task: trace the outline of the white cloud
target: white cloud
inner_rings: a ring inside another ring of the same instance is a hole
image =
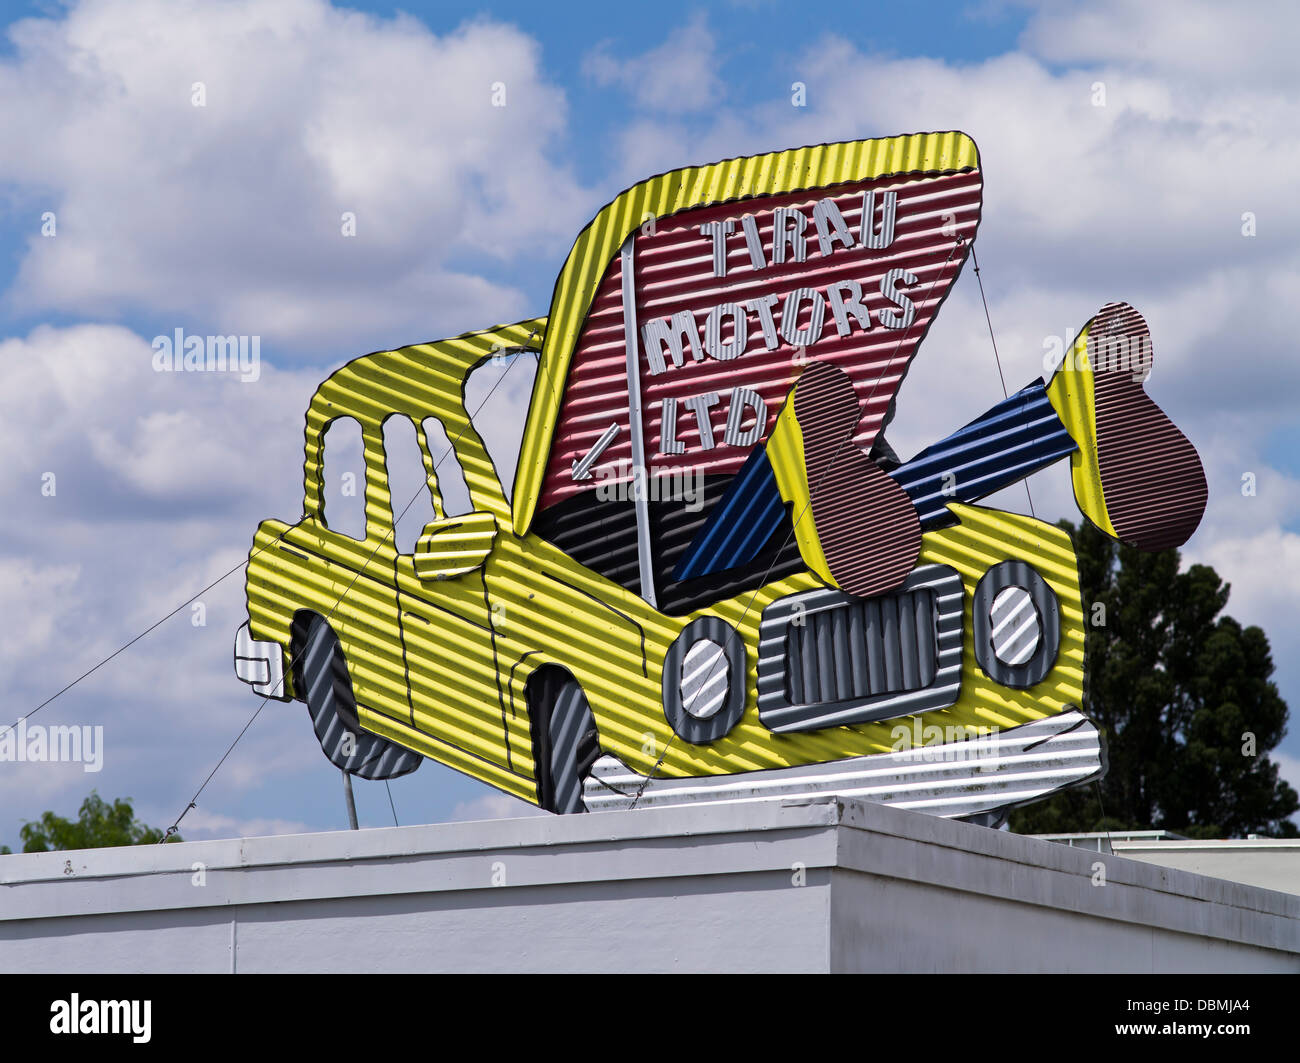
[[[0,606],[52,599],[65,594],[76,582],[80,573],[80,564],[41,564],[29,558],[13,557],[0,557]],[[28,613],[24,624],[6,624],[0,631],[0,683],[12,687],[14,670],[23,667],[46,647],[55,634],[55,617],[50,613]],[[13,721],[3,721],[2,727]],[[9,617],[20,614],[8,612]]]
[[[1292,174],[1300,163],[1300,102],[1256,80],[1230,78],[1219,65],[1248,66],[1250,51],[1239,42],[1270,36],[1269,53],[1289,53],[1281,27],[1295,16],[1267,6],[1241,19],[1238,11],[1207,5],[1106,5],[1094,16],[1091,5],[1047,5],[1032,14],[1024,39],[1030,51],[969,63],[870,54],[832,33],[808,46],[792,70],[808,87],[808,107],[792,107],[787,97],[713,111],[697,119],[679,113],[640,121],[621,140],[626,179],[711,159],[802,144],[927,129],[963,128],[978,141],[986,183],[982,224],[977,247],[1008,388],[1018,388],[1043,372],[1044,342],[1053,335],[1068,339],[1104,301],[1126,299],[1144,313],[1152,329],[1157,361],[1148,390],[1197,444],[1212,470],[1212,520],[1223,524],[1294,519],[1284,499],[1289,482],[1263,459],[1268,433],[1294,419],[1294,396],[1300,386],[1291,309],[1300,293],[1300,217],[1293,209]],[[902,385],[890,437],[901,454],[913,453],[1002,397],[972,268],[968,266]],[[1254,470],[1276,487],[1248,513],[1238,506],[1241,471]],[[1258,236],[1242,236],[1242,213],[1255,213]],[[1106,106],[1093,106],[1092,85],[1106,82]],[[1223,39],[1232,59],[1196,43]],[[1068,474],[1053,495],[1068,503]]]
[[[1289,783],[1295,791],[1300,792],[1300,757],[1280,750],[1275,749],[1269,752],[1268,757],[1278,765],[1280,777]],[[1300,825],[1300,812],[1290,817]]]
[[[33,217],[32,232],[10,301],[28,311],[51,310],[113,318],[127,311],[155,315],[161,332],[200,319],[217,332],[256,335],[300,345],[330,343],[332,351],[416,342],[525,315],[524,299],[513,287],[464,272],[456,258],[467,251],[513,261],[524,247],[555,246],[557,259],[579,226],[585,204],[568,170],[549,155],[566,122],[565,96],[542,76],[536,43],[513,27],[479,20],[439,36],[407,15],[385,20],[332,7],[320,0],[180,4],[151,0],[128,4],[83,0],[61,18],[22,21],[10,29],[15,54],[0,65],[0,174]],[[56,212],[57,236],[35,234],[44,210]],[[356,237],[341,235],[343,212],[356,216]],[[493,106],[493,85],[504,86],[505,106]],[[198,82],[206,94],[205,107],[191,106]]]
[[[154,372],[150,344],[119,325],[80,325],[63,328],[44,326],[0,342],[0,483],[7,504],[0,525],[0,614],[10,618],[0,642],[5,726],[111,655],[226,571],[237,571],[200,598],[201,614],[188,606],[42,711],[35,722],[104,726],[104,771],[90,777],[67,765],[29,765],[1,773],[10,815],[33,818],[46,808],[71,811],[93,785],[105,796],[137,796],[153,818],[175,814],[257,706],[232,675],[230,659],[233,632],[244,619],[242,562],[259,518],[301,512],[302,416],[320,371],[283,372],[265,361],[255,384],[229,374]],[[304,721],[269,712],[226,766],[228,780],[245,788],[313,766],[319,757]]]
[[[501,366],[486,363],[469,376],[465,390],[465,405],[495,467],[497,476],[507,494],[511,494],[538,361],[535,355],[523,353],[506,360]]]
[[[1085,62],[1158,69],[1200,83],[1204,96],[1220,96],[1235,85],[1265,86],[1295,82],[1297,73],[1294,55],[1294,5],[1282,0],[1257,0],[1228,8],[1209,0],[1096,0],[1041,3],[1021,36],[1021,47],[1052,62]]]
[[[516,265],[551,247],[557,265],[589,209],[566,167],[551,160],[565,123],[564,95],[544,78],[536,44],[516,29],[480,20],[439,36],[404,16],[385,21],[306,0],[269,3],[111,4],[86,0],[59,16],[11,26],[12,55],[0,61],[0,179],[21,210],[57,212],[57,236],[30,238],[8,301],[21,312],[144,318],[143,335],[111,323],[42,327],[0,341],[0,478],[7,506],[0,527],[0,610],[13,619],[0,642],[0,676],[6,680],[5,726],[232,568],[236,572],[202,597],[204,625],[188,606],[42,711],[39,721],[105,726],[105,770],[89,781],[76,766],[26,766],[0,778],[10,819],[74,807],[92,784],[106,795],[132,795],[149,822],[169,822],[253,714],[258,702],[232,675],[230,640],[244,616],[242,561],[261,517],[295,518],[302,506],[303,419],[308,398],[328,369],[286,370],[286,358],[312,348],[317,362],[536,313],[511,286],[464,269],[464,255]],[[184,823],[198,833],[298,829],[298,821],[238,813],[266,787],[333,785],[301,705],[269,704]],[[154,372],[149,334],[185,331],[259,336],[262,360],[256,383],[231,374]],[[508,440],[527,399],[528,373],[520,369],[477,421],[490,441]],[[339,235],[343,210],[356,211],[357,238]],[[204,81],[207,107],[190,106],[195,81]],[[504,83],[505,107],[490,102],[497,81]]]
[[[1203,538],[1185,553],[1187,561],[1209,563],[1230,588],[1230,597],[1225,611],[1244,625],[1259,625],[1267,634],[1276,671],[1272,678],[1291,707],[1291,726],[1282,748],[1270,754],[1283,765],[1283,775],[1300,791],[1300,755],[1300,728],[1296,723],[1300,699],[1294,694],[1300,681],[1300,631],[1296,623],[1296,604],[1300,599],[1300,535],[1276,526],[1264,526],[1254,533]]]
[[[1197,553],[1197,557],[1212,565],[1232,588],[1229,610],[1243,622],[1260,624],[1269,632],[1294,638],[1296,604],[1300,599],[1300,535],[1274,526],[1264,528],[1254,534],[1221,538],[1206,544]]]
[[[150,343],[120,326],[82,325],[61,328],[39,326],[26,337],[0,340],[0,451],[9,456],[0,471],[0,488],[11,501],[10,520],[17,524],[21,514],[57,513],[62,521],[98,521],[112,516],[156,514],[163,507],[247,509],[300,503],[285,492],[301,465],[303,419],[307,401],[323,373],[318,370],[285,372],[263,359],[257,381],[246,382],[232,372],[157,372]],[[43,493],[46,472],[54,475],[53,494]]]
[[[181,835],[188,840],[198,840],[203,838],[256,837],[308,833],[312,828],[300,821],[261,817],[246,818],[205,811],[195,808],[185,818]]]
[[[491,793],[466,802],[459,802],[446,817],[446,822],[452,822],[526,817],[550,814],[535,806],[512,796],[502,793]]]
[[[634,58],[618,58],[612,55],[606,42],[584,57],[583,72],[598,84],[604,86],[617,85],[629,93],[638,107],[649,110],[676,112],[706,111],[717,107],[724,95],[724,86],[719,74],[715,38],[703,14],[697,14],[685,25],[670,32],[664,42]]]

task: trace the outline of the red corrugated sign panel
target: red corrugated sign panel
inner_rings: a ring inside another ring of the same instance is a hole
[[[840,367],[850,376],[864,412],[853,439],[868,450],[918,346],[963,264],[978,224],[983,180],[978,170],[924,177],[894,177],[690,210],[643,226],[632,241],[637,353],[646,460],[652,477],[675,469],[734,474],[757,441],[765,439],[792,385],[806,364],[815,360]],[[621,258],[615,255],[601,283],[573,355],[541,495],[541,509],[598,483],[630,479],[632,457]],[[574,479],[573,466],[595,449],[599,450],[591,479]],[[613,424],[619,431],[598,449]]]

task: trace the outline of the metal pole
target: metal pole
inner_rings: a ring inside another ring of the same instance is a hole
[[[632,486],[636,517],[641,596],[653,607],[656,603],[649,526],[648,495],[650,484],[644,449],[644,426],[641,407],[639,353],[635,297],[634,256],[635,233],[626,239],[621,249],[622,294],[629,403],[629,423],[632,453]],[[642,480],[638,488],[638,476]]]
[[[350,773],[343,769],[342,771],[344,786],[350,829],[355,830],[359,830],[355,803]]]

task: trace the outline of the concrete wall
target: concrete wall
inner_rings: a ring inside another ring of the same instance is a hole
[[[0,857],[0,971],[723,971],[1300,970],[1300,898],[873,804],[831,800],[808,803],[758,802],[88,851]],[[1093,885],[1097,860],[1105,861],[1105,885]]]
[[[1113,851],[1127,858],[1294,894],[1300,894],[1300,839],[1198,840],[1140,842],[1116,840]]]

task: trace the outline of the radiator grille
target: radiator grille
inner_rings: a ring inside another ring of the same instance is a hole
[[[932,592],[923,590],[851,602],[837,608],[810,613],[801,624],[797,618],[787,624],[785,666],[785,692],[790,704],[846,700],[924,688],[933,682],[937,651]]]
[[[926,565],[915,570],[897,593],[864,599],[829,590],[794,596],[774,602],[764,612],[760,635],[758,678],[760,720],[773,731],[799,731],[889,718],[953,704],[960,686],[963,591],[959,574],[945,565]]]

